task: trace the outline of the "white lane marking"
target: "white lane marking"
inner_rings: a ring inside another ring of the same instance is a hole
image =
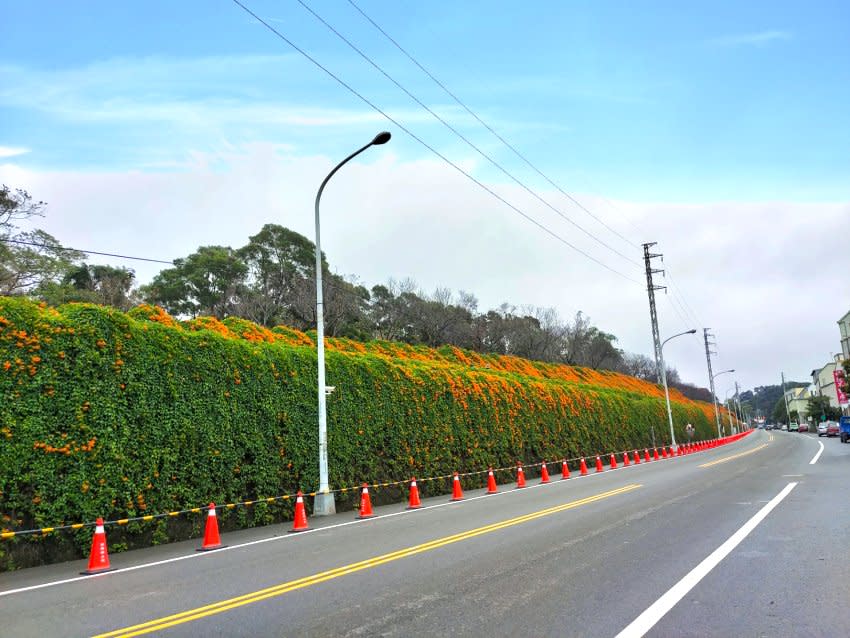
[[[767,516],[796,486],[797,482],[791,482],[778,494],[751,518],[726,541],[693,569],[618,634],[615,638],[641,638],[653,627],[718,564],[742,542],[756,526],[764,520]]]
[[[590,472],[584,477],[575,472],[567,481],[553,480],[549,483],[540,483],[529,485],[521,490],[515,489],[465,498],[461,501],[448,501],[415,509],[379,515],[369,519],[358,519],[331,525],[309,529],[295,534],[284,534],[226,546],[210,552],[194,552],[190,554],[115,569],[101,574],[80,576],[13,589],[0,591],[0,597],[55,586],[96,578],[100,578],[151,567],[192,559],[207,558],[224,552],[278,540],[285,540],[312,533],[360,524],[366,524],[401,515],[412,515],[422,511],[460,504],[466,502],[508,494],[521,493],[530,489],[567,483],[580,479],[606,475],[614,471],[620,471],[641,466],[655,466],[658,462],[653,460],[649,462],[643,461],[639,464],[607,469],[602,473]],[[659,461],[673,461],[687,458],[692,455],[684,455],[665,459],[659,458]],[[707,449],[701,452],[711,451]]]
[[[819,447],[820,445],[820,449],[812,459],[809,463],[811,465],[815,464],[818,460],[824,450],[824,446],[822,442],[817,440]]]

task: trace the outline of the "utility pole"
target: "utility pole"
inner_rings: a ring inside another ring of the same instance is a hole
[[[783,396],[786,410],[787,422],[790,429],[790,422],[791,424],[790,414],[788,406],[788,401],[786,393],[785,384],[784,372],[782,372],[781,375]]]
[[[710,342],[709,338],[712,337],[709,328],[704,328],[704,333],[705,347],[708,371],[710,382],[710,390],[712,395],[715,413],[716,424],[718,432],[718,438],[722,437],[721,431],[720,418],[715,389],[714,378],[711,361],[711,354],[715,352],[710,349],[710,345],[715,345],[714,342]]]
[[[739,382],[735,381],[735,397],[736,413],[736,417],[738,421],[738,425],[740,428],[741,420],[741,407],[739,397],[739,388],[738,383]]]
[[[653,282],[653,274],[658,273],[664,273],[664,271],[659,269],[653,269],[650,259],[657,258],[661,258],[663,262],[663,254],[650,254],[650,248],[658,243],[657,242],[643,243],[644,256],[650,312],[654,351],[658,384],[662,384],[661,355],[661,344],[655,300],[655,290],[667,289],[663,286],[655,286]]]

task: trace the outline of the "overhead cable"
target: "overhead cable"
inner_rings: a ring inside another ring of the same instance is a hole
[[[460,106],[536,173],[587,214],[612,233],[635,248],[640,248],[640,244],[633,241],[607,224],[584,205],[544,173],[513,145],[505,139],[470,108],[454,93],[417,60],[352,0],[347,1],[404,55],[424,73]]]
[[[326,67],[274,27],[254,12],[239,0],[231,0],[239,7],[300,54],[346,89],[412,138],[461,174],[517,213],[554,238],[603,268],[635,284],[641,285],[639,281],[613,268],[574,245],[516,206],[508,201],[485,184],[470,174],[426,142]]]

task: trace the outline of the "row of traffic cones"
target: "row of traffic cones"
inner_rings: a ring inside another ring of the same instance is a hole
[[[685,455],[710,449],[736,441],[751,431],[742,433],[723,438],[684,444],[675,449],[662,446],[660,457],[657,447],[651,453],[647,447],[644,451],[643,462]],[[89,559],[88,567],[82,574],[90,575],[111,571],[103,518],[97,518]],[[208,551],[226,547],[220,540],[215,504],[209,503],[202,546],[196,551]],[[293,526],[289,533],[301,532],[311,529],[308,524],[302,491],[298,491],[296,496]],[[360,503],[357,519],[366,519],[374,517],[368,486],[365,482],[361,489]],[[408,510],[417,509],[422,507],[418,488],[415,477],[410,481]],[[456,471],[453,476],[451,501],[459,501],[464,499],[459,475]],[[641,464],[641,454],[635,449],[630,460],[628,452],[622,452],[622,463],[623,467]],[[498,493],[494,471],[491,466],[488,470],[486,495]],[[526,481],[522,464],[517,463],[517,488],[526,487]],[[541,464],[541,483],[551,483],[547,462]],[[567,460],[562,460],[561,480],[570,479],[570,472]],[[579,472],[582,477],[589,474],[586,459],[582,457],[579,464]],[[601,456],[597,455],[595,461],[595,472],[599,473],[604,471]],[[609,459],[609,469],[617,469],[618,465],[615,454],[611,453]]]

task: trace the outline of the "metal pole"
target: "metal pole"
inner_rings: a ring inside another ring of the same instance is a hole
[[[651,242],[643,244],[645,266],[650,312],[654,352],[658,382],[661,383],[661,378],[663,374],[661,370],[661,345],[656,306],[655,301],[655,290],[666,290],[666,287],[658,286],[654,285],[652,275],[658,273],[664,273],[664,271],[659,269],[653,269],[651,263],[651,259],[659,257],[663,258],[661,254],[652,254],[648,250],[658,242]]]
[[[318,360],[318,418],[319,440],[319,489],[314,499],[314,516],[330,515],[335,513],[335,496],[329,489],[328,466],[327,425],[325,371],[322,268],[322,255],[320,241],[320,199],[326,185],[331,178],[343,165],[374,144],[382,144],[389,140],[389,133],[382,133],[370,142],[351,154],[334,167],[321,183],[315,199],[315,236],[316,289],[317,356]]]

